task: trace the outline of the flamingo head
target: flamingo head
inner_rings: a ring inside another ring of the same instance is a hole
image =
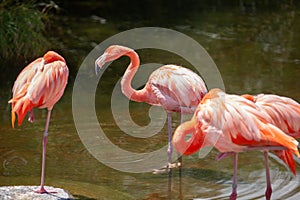
[[[196,124],[194,119],[190,120],[192,121],[188,121],[180,125],[175,131],[173,138],[173,144],[176,150],[181,154],[186,155],[190,155],[196,152],[202,148],[203,146],[204,141],[202,136],[202,132],[198,131],[197,132]]]
[[[56,61],[60,61],[65,62],[65,60],[62,56],[57,53],[53,51],[48,51],[43,57],[44,60],[46,64],[49,63]]]
[[[133,52],[133,50],[127,47],[122,46],[118,45],[110,45],[101,56],[97,58],[97,59],[95,62],[95,68],[96,76],[99,72],[101,68],[102,69],[105,63],[108,62],[115,60],[124,55],[126,55],[131,52]]]

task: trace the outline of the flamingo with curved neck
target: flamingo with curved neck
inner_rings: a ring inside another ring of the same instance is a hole
[[[106,49],[104,53],[95,61],[95,69],[96,73],[101,69],[106,62],[113,61],[123,56],[128,56],[130,59],[130,63],[125,72],[121,82],[121,90],[126,97],[133,101],[146,103],[157,106],[161,106],[168,112],[168,131],[169,143],[168,150],[169,164],[171,163],[172,149],[172,119],[171,112],[177,112],[183,114],[189,114],[193,113],[202,98],[207,92],[206,86],[201,77],[189,69],[175,65],[165,65],[152,72],[144,88],[140,90],[132,89],[131,82],[140,65],[139,55],[132,49],[118,45],[112,45]]]
[[[284,132],[280,127],[284,125],[278,121],[286,122],[287,127],[294,127],[294,131],[299,131],[299,126],[296,124],[292,125],[292,122],[298,123],[300,115],[300,109],[299,104],[285,98],[272,95],[264,97],[268,99],[257,99],[255,103],[251,96],[243,96],[228,94],[219,89],[212,89],[205,95],[195,112],[191,120],[183,123],[176,129],[173,138],[173,143],[176,150],[180,153],[185,155],[189,155],[194,153],[205,146],[213,146],[218,149],[221,153],[225,154],[229,153],[234,155],[234,169],[231,200],[236,199],[237,195],[237,171],[238,153],[251,150],[264,150],[267,186],[266,194],[266,199],[270,199],[272,191],[270,179],[268,160],[268,150],[275,151],[276,155],[285,162],[294,174],[296,174],[295,165],[293,154],[300,158],[298,147],[298,141],[291,137],[288,132]],[[294,108],[282,104],[282,102],[289,102]],[[272,107],[272,104],[268,105],[272,100],[276,108]],[[187,138],[190,133],[191,137]],[[284,119],[289,119],[289,122]]]

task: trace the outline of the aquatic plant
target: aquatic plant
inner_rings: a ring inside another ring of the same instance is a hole
[[[43,53],[46,49],[48,45],[47,39],[44,34],[45,30],[45,25],[43,19],[47,15],[38,9],[36,2],[31,0],[21,2],[5,0],[0,3],[0,54],[1,62],[18,61],[22,61],[29,60],[34,57],[38,56]]]

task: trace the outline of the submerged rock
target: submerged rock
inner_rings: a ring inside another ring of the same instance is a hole
[[[49,186],[45,186],[45,188],[49,193],[43,194],[39,194],[33,191],[39,190],[39,186],[3,186],[1,187],[0,188],[0,199],[3,200],[70,200],[74,199],[71,194],[70,194],[66,191],[60,188],[56,188]]]

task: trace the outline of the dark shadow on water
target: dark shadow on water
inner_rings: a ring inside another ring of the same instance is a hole
[[[214,170],[209,169],[193,168],[183,168],[181,174],[182,172],[182,176],[188,177],[192,177],[192,178],[204,181],[217,182],[221,180],[231,180],[232,178],[232,173],[227,173],[222,171],[222,172]]]

